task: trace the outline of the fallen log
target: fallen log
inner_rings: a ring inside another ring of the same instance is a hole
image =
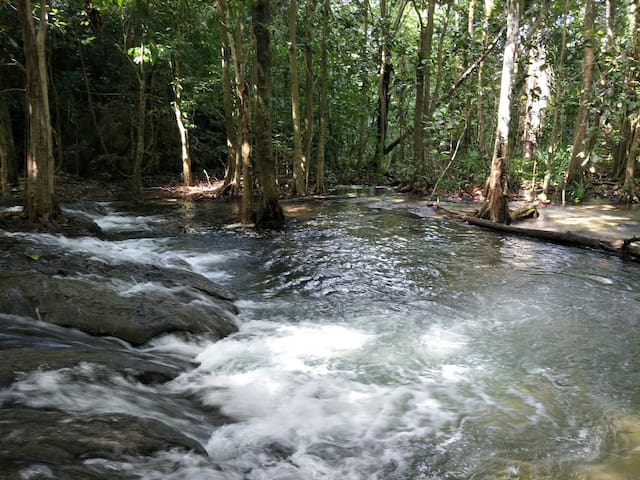
[[[575,233],[570,231],[562,231],[542,230],[504,224],[499,223],[444,208],[436,204],[433,208],[453,216],[461,221],[474,225],[493,230],[527,237],[564,245],[589,248],[616,254],[628,259],[636,261],[640,261],[640,245],[633,245],[640,242],[640,237],[636,237],[611,241],[592,237]]]

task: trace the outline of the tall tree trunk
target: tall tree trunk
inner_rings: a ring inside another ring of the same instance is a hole
[[[18,0],[18,10],[23,34],[26,78],[25,93],[27,103],[29,130],[27,152],[27,189],[23,215],[32,220],[39,220],[46,223],[59,213],[59,209],[54,199],[54,162],[52,134],[48,92],[48,79],[46,63],[47,13],[46,4],[43,0],[39,2],[39,18],[38,27],[33,25],[31,0]]]
[[[622,201],[629,204],[638,199],[638,193],[635,185],[636,165],[638,156],[640,153],[640,108],[636,107],[632,114],[628,116],[629,130],[630,134],[626,144],[629,147],[625,149],[626,155],[626,159],[624,173],[624,181],[622,191]],[[640,63],[640,5],[631,3],[629,10],[629,36],[631,48],[631,53],[636,65]],[[628,74],[627,85],[630,99],[636,106],[638,99],[637,86],[640,80],[640,74],[636,68]]]
[[[377,175],[381,175],[384,164],[384,157],[386,153],[385,145],[387,135],[391,77],[393,70],[393,64],[391,58],[390,40],[392,36],[398,29],[408,0],[399,0],[395,16],[393,22],[389,25],[390,15],[387,0],[380,0],[380,58],[378,81],[377,133],[375,165],[372,165]]]
[[[388,44],[388,37],[389,33],[387,13],[387,0],[380,0],[380,37],[379,41],[380,45],[380,59],[378,75],[378,103],[376,115],[377,134],[376,141],[376,152],[373,164],[370,166],[376,174],[381,167],[383,160],[386,135],[389,95],[388,91],[389,87],[392,65],[390,58],[390,50]]]
[[[640,153],[640,114],[636,114],[634,119],[632,121],[630,143],[626,160],[625,173],[621,199],[622,203],[630,204],[638,200],[638,193],[635,184],[636,163],[638,156]]]
[[[137,69],[134,63],[133,67],[137,77],[138,83],[138,108],[136,120],[137,124],[136,129],[136,144],[133,168],[132,181],[132,186],[135,203],[143,203],[142,165],[144,157],[145,145],[146,102],[146,78],[144,66],[144,43],[142,42],[140,46],[140,60]]]
[[[324,0],[322,20],[322,39],[321,62],[320,69],[321,73],[320,82],[320,100],[319,123],[318,145],[316,175],[316,192],[321,193],[326,191],[325,178],[325,149],[328,114],[328,34],[330,6],[330,0]]]
[[[542,190],[544,195],[548,197],[552,171],[552,162],[557,149],[560,137],[559,133],[560,105],[560,101],[563,91],[562,85],[564,76],[563,72],[565,51],[566,47],[569,0],[564,0],[563,9],[563,18],[560,49],[555,70],[555,91],[553,105],[553,118],[549,145],[546,158],[546,168]]]
[[[508,190],[506,165],[507,166],[509,132],[511,101],[511,96],[515,72],[516,54],[519,30],[519,0],[507,0],[507,29],[503,59],[495,144],[489,175],[486,181],[486,186],[488,202],[488,213],[491,220],[500,223],[509,223],[510,219],[507,194]]]
[[[427,10],[426,24],[425,24],[420,7],[414,2],[414,6],[418,15],[420,26],[420,46],[418,53],[416,72],[416,92],[414,112],[414,130],[413,147],[414,159],[416,167],[416,176],[420,177],[424,176],[426,172],[424,131],[424,125],[426,114],[429,110],[430,78],[430,69],[434,20],[435,0],[429,0]],[[415,182],[420,178],[414,178]]]
[[[216,7],[219,19],[223,88],[223,104],[225,119],[225,128],[227,140],[227,163],[224,184],[230,187],[231,195],[236,196],[240,190],[241,156],[238,134],[238,116],[234,107],[233,88],[231,77],[231,45],[234,39],[231,32],[233,28],[227,0],[216,0]]]
[[[575,125],[571,155],[566,174],[566,185],[572,185],[581,181],[588,154],[586,142],[586,134],[588,115],[591,99],[591,89],[593,81],[595,62],[595,44],[596,40],[594,28],[595,28],[595,5],[594,0],[586,0],[585,11],[583,36],[584,40],[584,59],[582,77],[582,86],[580,94],[580,102]]]
[[[252,18],[256,48],[256,66],[255,137],[255,147],[256,161],[262,193],[256,219],[256,225],[273,228],[278,228],[284,224],[284,215],[278,200],[278,195],[275,174],[275,164],[272,151],[271,86],[271,76],[270,25],[271,19],[270,0],[256,0],[252,10]]]
[[[229,34],[229,44],[231,48],[231,57],[234,65],[236,92],[236,106],[238,122],[236,143],[240,148],[240,157],[236,169],[242,171],[242,207],[241,222],[247,225],[255,219],[254,204],[254,182],[251,158],[252,148],[250,135],[251,111],[250,89],[247,78],[247,67],[246,62],[247,56],[243,47],[244,33],[244,21],[242,11],[236,7],[235,14],[235,23],[233,34]]]
[[[444,67],[444,53],[445,49],[444,46],[448,31],[451,7],[452,7],[453,0],[446,0],[446,8],[444,18],[444,23],[438,39],[437,57],[436,64],[438,66],[436,76],[433,92],[428,103],[428,111],[426,112],[429,118],[431,118],[436,106],[440,101],[440,93],[442,82]]]
[[[292,194],[305,196],[306,160],[303,155],[302,144],[300,114],[299,83],[298,74],[297,43],[297,4],[296,0],[290,0],[288,10],[289,34],[289,48],[291,91],[291,107],[293,131],[293,187]]]
[[[240,6],[236,4],[232,10],[229,0],[218,0],[218,7],[219,15],[223,22],[221,34],[226,40],[226,63],[232,62],[235,78],[235,103],[228,105],[231,122],[227,124],[228,143],[233,150],[233,159],[228,160],[234,162],[233,170],[232,185],[239,186],[240,173],[242,177],[242,187],[241,220],[242,224],[250,224],[254,219],[254,203],[253,174],[251,162],[252,147],[250,138],[251,104],[249,96],[249,87],[246,76],[246,55],[243,47],[244,41],[244,19],[245,15]],[[231,92],[229,92],[229,100],[231,104]]]
[[[251,108],[248,85],[245,79],[241,86],[241,91],[238,97],[240,115],[238,137],[240,139],[242,174],[242,184],[243,188],[242,195],[242,200],[241,223],[248,224],[252,222],[255,216],[254,207],[254,199],[253,176],[251,161],[251,156],[252,148],[250,136]]]
[[[305,90],[305,109],[304,124],[303,153],[306,164],[305,191],[309,191],[309,177],[312,155],[313,131],[313,102],[314,90],[313,67],[313,50],[312,46],[313,36],[313,26],[314,0],[306,0],[306,7],[305,36],[305,71],[306,75]]]
[[[176,57],[173,62],[174,66],[174,77],[173,88],[174,96],[173,109],[179,134],[183,180],[185,186],[190,186],[193,184],[192,173],[192,167],[189,146],[188,133],[185,125],[181,106],[182,104],[182,60]]]
[[[484,111],[484,61],[481,61],[478,66],[477,77],[477,112],[478,134],[478,150],[481,158],[485,159],[486,151],[486,125]],[[494,4],[494,0],[484,0],[484,7],[482,37],[482,42],[483,48],[487,46],[489,26],[489,21],[493,13]]]
[[[523,140],[523,157],[525,164],[533,164],[533,189],[535,190],[537,163],[537,153],[540,137],[543,129],[546,109],[551,92],[551,81],[549,69],[545,68],[546,64],[547,54],[542,32],[538,31],[534,34],[535,38],[529,52],[529,61],[525,86],[526,99],[524,117]]]
[[[0,192],[3,197],[9,195],[9,169],[13,159],[14,145],[11,119],[9,110],[5,95],[0,94]]]
[[[361,85],[360,89],[361,101],[361,109],[359,113],[359,132],[358,155],[357,161],[358,171],[365,163],[365,158],[367,143],[367,125],[369,118],[369,73],[366,64],[366,59],[368,59],[369,31],[369,0],[364,0],[363,5],[364,20],[363,31],[363,38],[361,56]]]

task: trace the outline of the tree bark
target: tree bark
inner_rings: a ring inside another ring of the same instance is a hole
[[[418,53],[416,72],[416,96],[415,100],[413,134],[414,132],[413,145],[414,160],[416,167],[416,176],[421,177],[425,175],[426,171],[424,128],[425,117],[429,109],[430,97],[430,69],[434,20],[435,0],[429,0],[427,11],[426,25],[424,22],[420,9],[414,2],[414,7],[418,16],[420,27],[420,46]],[[419,178],[414,178],[415,183]]]
[[[238,185],[241,172],[242,184],[241,223],[248,224],[254,221],[255,214],[254,209],[254,181],[251,161],[252,147],[250,136],[251,112],[250,90],[247,78],[246,54],[243,46],[244,42],[244,20],[245,14],[237,3],[232,10],[231,5],[227,0],[219,0],[223,9],[221,17],[227,26],[222,33],[225,34],[235,77],[235,101],[232,115],[233,123],[232,140],[234,144],[235,171],[234,180]]]
[[[293,130],[293,186],[292,195],[305,196],[306,160],[303,154],[302,145],[300,114],[299,82],[298,73],[297,44],[297,4],[296,0],[290,0],[288,10],[289,34],[289,53],[290,69],[291,91],[291,110]]]
[[[482,58],[478,65],[477,72],[477,98],[478,96],[477,105],[478,139],[478,150],[480,155],[484,160],[486,153],[486,131],[484,109],[484,58]],[[489,21],[492,15],[494,3],[493,0],[484,0],[482,39],[482,45],[485,46],[488,38],[489,25]]]
[[[23,34],[26,78],[25,93],[27,105],[29,128],[27,152],[27,189],[23,215],[33,221],[37,220],[47,223],[60,212],[54,198],[54,166],[53,145],[48,90],[48,79],[46,63],[47,15],[46,2],[39,1],[39,18],[38,27],[33,25],[31,0],[18,0],[18,10]]]
[[[543,132],[546,110],[551,93],[551,85],[550,70],[546,67],[547,57],[546,46],[540,30],[534,33],[535,38],[532,46],[529,50],[529,62],[527,70],[527,77],[525,86],[526,100],[524,117],[523,140],[523,159],[526,165],[533,164],[532,193],[535,192],[537,180],[539,141]]]
[[[382,163],[384,155],[384,145],[385,147],[389,96],[388,91],[392,66],[390,59],[390,51],[388,45],[388,35],[387,0],[380,0],[380,19],[381,23],[380,28],[380,60],[378,74],[378,104],[376,114],[377,137],[376,138],[376,154],[371,168],[377,173]]]
[[[5,95],[0,94],[0,192],[3,197],[9,195],[9,169],[13,159],[14,145],[11,119],[8,106]]]
[[[262,194],[256,218],[256,225],[271,228],[278,228],[284,224],[284,215],[278,200],[278,195],[275,174],[275,166],[272,149],[271,88],[271,76],[270,25],[271,19],[270,0],[256,0],[252,10],[252,18],[256,47],[255,51],[256,59],[256,88],[255,115],[256,119],[255,144],[256,162],[258,170]]]
[[[234,105],[233,88],[231,77],[232,59],[231,46],[233,39],[232,33],[233,28],[227,0],[216,0],[216,9],[219,20],[221,51],[223,94],[223,104],[225,120],[225,128],[227,148],[227,164],[224,185],[229,188],[232,196],[237,196],[240,190],[241,157],[238,132],[239,128],[238,123],[239,119]]]
[[[320,68],[321,72],[320,83],[320,101],[319,122],[318,145],[316,175],[316,192],[321,193],[326,192],[325,177],[325,150],[328,114],[328,34],[330,6],[330,0],[324,0],[322,19],[322,39],[321,62]]]
[[[185,125],[181,106],[182,104],[182,62],[179,58],[175,58],[173,63],[174,65],[174,79],[173,88],[174,96],[173,109],[179,134],[181,157],[181,161],[183,176],[183,182],[185,186],[190,186],[193,184],[191,159],[190,155],[189,146],[188,132]]]
[[[389,19],[388,17],[387,0],[380,0],[380,18],[382,23],[380,27],[380,59],[378,81],[378,103],[376,119],[377,128],[376,151],[375,162],[372,166],[378,176],[382,173],[382,168],[384,164],[385,146],[387,135],[391,77],[393,69],[391,58],[390,40],[391,36],[397,29],[400,23],[408,0],[399,0],[398,8],[392,26],[388,25]]]
[[[142,165],[144,157],[145,145],[146,104],[146,76],[144,68],[144,43],[141,43],[140,61],[137,68],[133,65],[138,81],[138,109],[136,119],[136,144],[134,161],[132,179],[132,184],[134,200],[138,204],[143,203]]]
[[[364,18],[363,33],[363,39],[361,55],[361,73],[360,77],[361,85],[360,89],[361,101],[361,109],[359,113],[359,132],[358,155],[358,167],[365,165],[365,161],[367,142],[367,125],[369,117],[369,92],[369,73],[366,67],[366,60],[368,57],[369,33],[369,0],[364,0],[363,5]]]
[[[305,104],[303,147],[303,153],[305,160],[305,191],[309,192],[309,176],[311,168],[313,135],[313,100],[314,90],[313,67],[313,50],[312,46],[313,36],[313,26],[314,0],[306,0],[306,7],[305,36],[305,101]]]
[[[542,190],[544,195],[548,196],[551,179],[552,163],[559,141],[559,121],[561,109],[560,105],[560,101],[563,91],[562,87],[565,51],[566,47],[569,0],[564,0],[563,7],[563,18],[560,49],[555,71],[555,92],[553,106],[553,118],[549,145],[546,158],[546,168]]]
[[[546,48],[542,41],[541,34],[537,33],[534,45],[529,51],[529,62],[527,70],[527,77],[525,87],[526,101],[525,105],[523,139],[523,158],[526,162],[530,162],[534,161],[540,133],[543,126],[544,112],[550,92],[547,71],[543,68],[546,62]]]
[[[635,186],[636,160],[640,152],[640,114],[636,114],[636,115],[632,122],[630,145],[626,160],[626,164],[624,182],[622,189],[622,196],[621,201],[624,203],[630,204],[638,200],[638,193]]]
[[[488,213],[491,220],[501,223],[509,223],[510,219],[507,196],[508,190],[506,165],[507,166],[511,97],[515,71],[515,64],[519,30],[519,0],[507,0],[507,31],[504,52],[501,79],[500,98],[499,102],[495,145],[489,175],[486,181],[486,187],[488,203]]]
[[[622,126],[628,131],[628,137],[623,142],[622,138],[618,150],[624,152],[624,181],[622,191],[622,202],[629,204],[638,199],[638,194],[635,183],[636,169],[637,158],[640,152],[640,110],[636,107],[631,115],[626,115]],[[640,6],[631,3],[629,10],[629,36],[631,48],[630,54],[635,61],[636,65],[640,62]],[[628,101],[637,104],[638,99],[637,86],[640,80],[640,74],[637,69],[629,71],[626,82],[626,87],[629,97]]]
[[[595,44],[596,40],[594,28],[595,28],[595,5],[594,0],[587,0],[585,8],[584,27],[583,33],[584,41],[584,59],[582,77],[582,86],[580,94],[580,102],[574,132],[571,156],[567,170],[565,182],[568,185],[579,183],[582,179],[584,168],[588,153],[586,142],[586,131],[588,118],[588,114],[591,101],[591,89],[593,81],[595,62]]]

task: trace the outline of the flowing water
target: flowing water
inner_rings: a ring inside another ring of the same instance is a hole
[[[97,470],[131,472],[150,479],[640,479],[640,272],[638,265],[598,253],[499,235],[456,223],[414,216],[393,206],[392,196],[289,204],[287,228],[277,233],[224,226],[231,213],[219,202],[162,206],[144,214],[96,215],[103,227],[122,232],[120,241],[66,240],[63,248],[111,259],[126,258],[142,262],[186,261],[190,267],[240,294],[239,332],[217,343],[168,335],[141,348],[147,353],[178,356],[196,361],[196,367],[166,384],[145,387],[124,377],[105,379],[87,366],[27,375],[0,393],[0,401],[73,412],[121,412],[160,419],[202,443],[209,456],[166,451],[150,457],[87,461]],[[187,398],[201,409],[218,409],[234,421],[212,426],[186,411],[185,401],[173,405],[170,398]],[[63,242],[60,238],[33,235],[33,242]]]

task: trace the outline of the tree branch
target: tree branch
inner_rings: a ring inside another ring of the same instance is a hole
[[[499,33],[493,40],[485,49],[480,56],[462,75],[449,89],[447,92],[447,95],[452,95],[469,76],[471,75],[493,50],[504,33],[506,28],[503,26]]]

